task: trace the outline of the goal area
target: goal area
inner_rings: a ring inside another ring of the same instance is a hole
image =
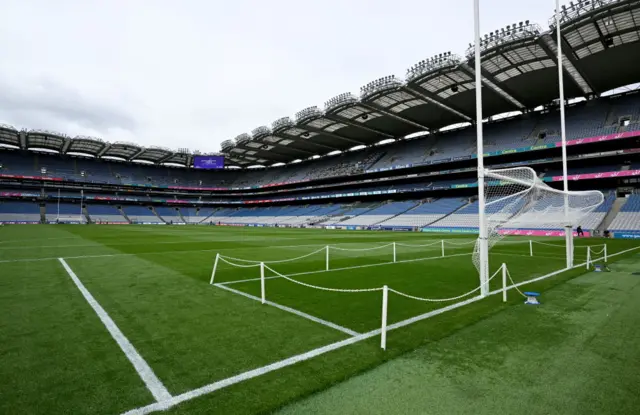
[[[586,217],[605,201],[601,191],[565,191],[555,189],[543,182],[531,167],[518,167],[514,168],[491,170],[487,168],[484,172],[485,181],[484,188],[478,191],[484,193],[484,215],[480,215],[480,234],[473,253],[473,262],[480,274],[481,284],[485,285],[488,272],[488,252],[496,243],[506,236],[524,230],[564,230],[566,241],[567,268],[573,266],[573,229],[581,224]]]

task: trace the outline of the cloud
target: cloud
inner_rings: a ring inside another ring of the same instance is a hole
[[[125,140],[140,144],[218,151],[220,142],[313,105],[322,106],[327,99],[344,92],[359,92],[359,87],[376,78],[392,74],[402,77],[409,66],[436,53],[451,51],[461,54],[473,37],[472,1],[452,0],[445,2],[426,2],[422,0],[326,0],[283,0],[185,1],[88,0],[32,1],[4,0],[3,7],[4,22],[0,27],[0,48],[3,52],[0,68],[0,120],[20,127],[55,129],[72,136],[78,134],[96,135],[110,141]],[[544,24],[553,11],[553,4],[543,5],[537,0],[520,0],[516,9],[509,0],[482,0],[482,33],[525,19]]]
[[[0,78],[0,106],[3,110],[5,117],[13,120],[21,126],[35,128],[51,129],[55,126],[64,127],[69,124],[74,124],[81,129],[98,132],[116,129],[135,133],[136,121],[130,114],[107,101],[84,95],[80,92],[68,86],[61,85],[51,80],[34,81],[26,85],[16,85],[8,84]]]

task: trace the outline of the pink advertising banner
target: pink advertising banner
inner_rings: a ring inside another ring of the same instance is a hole
[[[583,180],[588,179],[611,178],[619,177],[640,176],[640,170],[637,169],[635,170],[616,171],[610,172],[590,173],[584,174],[569,175],[567,180]],[[554,176],[551,181],[563,181],[563,176]]]
[[[594,137],[584,138],[579,139],[567,140],[567,146],[600,142],[640,136],[640,131],[628,131],[630,132],[625,132]],[[561,147],[563,143],[559,142],[555,142],[556,147]]]
[[[531,236],[555,236],[559,237],[564,236],[565,232],[562,230],[499,230],[499,233],[503,235]],[[584,231],[584,236],[587,237],[591,236],[589,231]],[[573,233],[577,238],[577,232],[574,231]]]

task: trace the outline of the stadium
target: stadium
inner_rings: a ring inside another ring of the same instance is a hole
[[[516,413],[541,405],[540,413],[637,413],[640,351],[630,325],[638,323],[637,305],[630,305],[640,286],[640,213],[640,0],[581,0],[561,9],[559,29],[554,15],[545,26],[522,20],[484,34],[463,53],[441,52],[409,67],[404,78],[388,75],[362,86],[358,94],[345,93],[227,140],[215,155],[49,131],[0,125],[0,306],[4,347],[0,345],[1,413],[145,414],[150,413]],[[476,79],[481,79],[483,151],[478,152]],[[412,381],[430,386],[399,405],[390,378],[411,397]],[[562,55],[563,97],[559,96],[558,46]],[[479,182],[478,156],[487,168],[487,182]],[[529,308],[522,303],[539,296],[542,306]],[[567,379],[583,372],[598,380]],[[401,363],[422,368],[419,376]],[[380,396],[367,401],[368,389]],[[553,369],[540,367],[543,358]]]

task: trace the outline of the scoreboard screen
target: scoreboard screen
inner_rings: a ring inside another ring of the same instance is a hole
[[[199,169],[224,169],[224,156],[194,156],[194,168]]]

